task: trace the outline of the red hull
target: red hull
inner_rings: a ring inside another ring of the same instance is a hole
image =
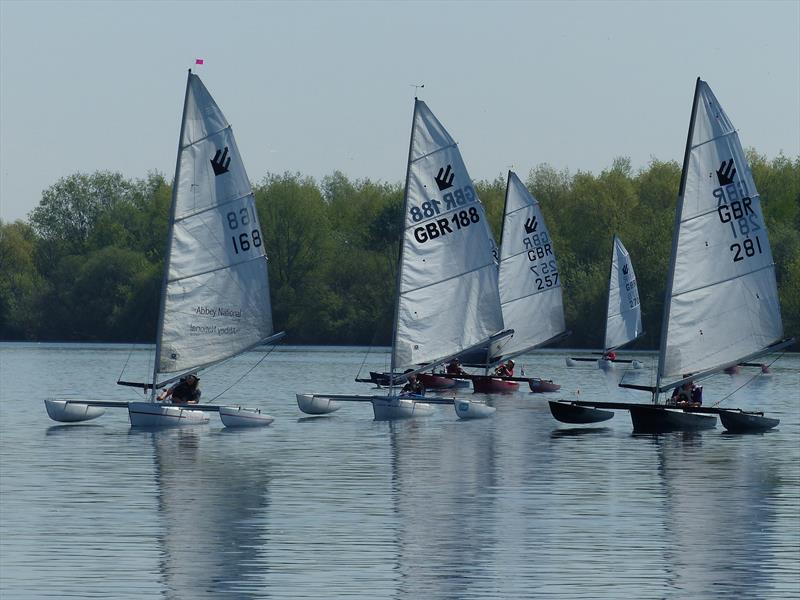
[[[455,386],[455,382],[454,380],[440,375],[424,373],[419,373],[417,376],[426,389],[448,389]]]
[[[547,392],[553,392],[557,391],[562,387],[558,384],[556,384],[549,380],[533,379],[529,379],[529,385],[531,392],[538,392],[542,393]]]
[[[519,383],[512,381],[508,381],[489,376],[474,376],[472,377],[474,392],[481,393],[499,393],[514,392],[519,389]]]

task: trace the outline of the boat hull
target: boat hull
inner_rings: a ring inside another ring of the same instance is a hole
[[[762,432],[774,428],[779,424],[780,420],[775,418],[765,417],[761,414],[751,413],[735,410],[720,410],[719,416],[723,426],[727,431],[736,433]]]
[[[374,398],[372,402],[375,421],[390,420],[399,420],[420,417],[431,416],[434,412],[434,406],[423,401],[410,398],[406,398],[389,397],[387,398]]]
[[[634,431],[640,433],[663,433],[677,431],[696,431],[716,428],[717,416],[683,411],[682,409],[643,405],[639,407],[629,407]]]
[[[479,393],[508,393],[517,391],[519,388],[519,383],[514,381],[509,381],[489,376],[473,376],[472,380],[473,384],[474,392]]]
[[[128,408],[131,427],[171,427],[204,424],[210,422],[207,413],[189,408],[161,405],[157,403],[145,402],[130,402]]]
[[[221,406],[219,409],[219,416],[224,426],[233,428],[256,427],[261,427],[270,425],[274,420],[273,416],[263,413],[257,409],[253,409],[238,407],[231,407]]]
[[[578,363],[571,358],[570,357],[566,357],[565,362],[567,367],[573,367],[578,366]]]
[[[52,420],[66,423],[87,421],[98,417],[102,415],[106,412],[104,408],[70,401],[53,399],[45,399],[45,404],[48,415]]]
[[[533,378],[528,381],[531,392],[542,393],[553,392],[557,391],[561,389],[561,385],[553,383],[551,380],[545,380]]]
[[[605,359],[600,358],[597,362],[598,368],[606,371],[610,370],[614,370],[615,366],[615,362]]]
[[[573,424],[587,424],[601,422],[611,419],[614,415],[613,411],[603,410],[595,408],[575,405],[571,403],[559,401],[549,401],[551,413],[556,420],[566,423]]]
[[[341,403],[324,396],[319,396],[312,394],[296,394],[296,398],[299,409],[306,414],[315,415],[319,415],[328,414],[336,411],[341,408]]]
[[[456,383],[455,380],[441,375],[425,373],[420,373],[416,375],[426,389],[449,389],[455,387]]]
[[[496,408],[483,403],[473,402],[466,400],[454,400],[454,408],[456,413],[459,418],[465,420],[480,419],[489,417],[496,412]]]

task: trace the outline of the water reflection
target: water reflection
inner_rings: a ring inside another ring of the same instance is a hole
[[[493,524],[496,514],[493,490],[497,485],[493,428],[480,426],[480,422],[447,421],[444,432],[425,425],[424,420],[390,423],[389,439],[391,446],[392,500],[397,518],[396,555],[396,569],[399,576],[397,598],[464,598],[477,582],[494,579],[495,575],[489,555],[497,545]]]
[[[662,480],[665,509],[659,528],[664,536],[663,563],[670,592],[665,597],[710,597],[725,594],[741,597],[763,597],[770,587],[770,537],[767,533],[775,519],[768,499],[775,494],[775,467],[757,449],[743,450],[742,446],[731,444],[721,446],[704,443],[708,437],[719,437],[718,431],[677,433],[651,437],[658,459],[658,472]]]
[[[132,435],[148,435],[152,440],[158,514],[154,516],[161,522],[159,567],[165,598],[174,599],[229,596],[239,598],[264,598],[264,568],[252,565],[263,565],[269,540],[265,517],[268,510],[269,463],[257,454],[243,461],[239,455],[219,453],[221,434],[211,436],[202,428],[188,427],[143,433],[132,430]]]

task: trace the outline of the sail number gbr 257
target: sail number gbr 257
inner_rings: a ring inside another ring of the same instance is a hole
[[[260,231],[257,226],[257,221],[252,206],[227,212],[226,219],[229,230],[232,234],[230,238],[232,243],[235,254],[243,253],[255,248],[262,246],[262,240]]]

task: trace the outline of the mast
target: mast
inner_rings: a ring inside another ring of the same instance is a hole
[[[177,191],[180,175],[181,146],[185,130],[188,99],[192,72],[189,68],[187,78],[176,161],[176,165],[173,186],[167,239],[163,265],[164,267],[157,325],[157,334],[153,373],[153,384],[150,401],[155,403],[157,377],[158,373],[163,331],[166,294],[170,263],[176,207]]]
[[[412,154],[416,121],[418,103],[418,99],[415,95],[414,102],[414,109],[412,117],[412,128],[410,137],[403,204],[401,237],[399,246],[398,261],[398,266],[396,276],[396,288],[391,349],[390,354],[390,385],[389,396],[393,394],[394,383],[395,359],[395,355],[394,350],[396,342],[398,323],[399,304],[400,290],[402,278],[403,260],[403,251],[405,244],[406,217],[408,205],[409,182],[411,166],[411,158]]]
[[[697,77],[686,144],[681,178],[676,206],[670,261],[665,296],[665,302],[663,310],[659,357],[659,362],[655,390],[653,394],[653,402],[655,403],[657,399],[664,368],[669,317],[674,279],[674,274],[677,256],[677,246],[683,209],[684,198],[688,167],[692,146],[701,78]]]

